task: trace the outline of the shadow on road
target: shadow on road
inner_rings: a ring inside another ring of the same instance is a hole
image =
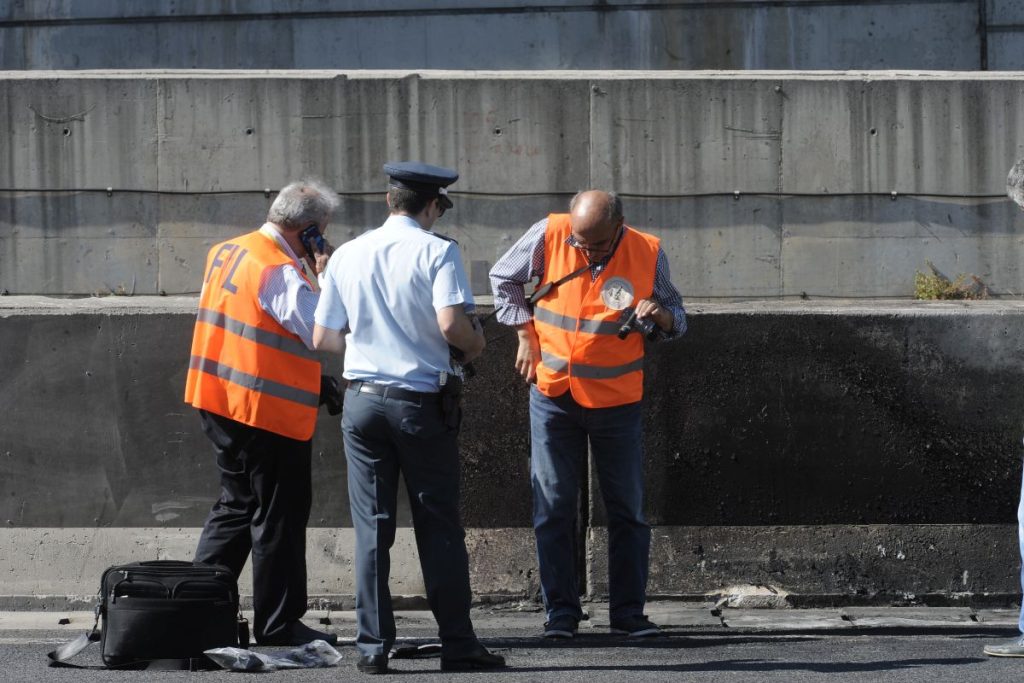
[[[923,658],[924,659],[887,660],[868,662],[790,662],[761,659],[741,659],[688,663],[640,665],[636,664],[612,665],[581,665],[537,667],[521,666],[513,663],[511,668],[487,673],[491,675],[506,673],[513,674],[570,671],[606,671],[704,673],[725,672],[761,672],[800,671],[814,673],[856,673],[907,670],[937,665],[948,666],[980,663],[987,660],[980,658],[953,658],[949,659]]]

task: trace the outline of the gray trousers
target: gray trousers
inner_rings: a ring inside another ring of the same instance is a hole
[[[477,643],[469,613],[471,598],[465,536],[459,516],[459,460],[456,431],[445,426],[438,397],[427,394],[416,400],[403,400],[350,390],[346,392],[342,425],[348,470],[348,486],[355,541],[357,646],[362,655],[387,654],[394,643],[396,632],[389,585],[390,553],[395,537],[399,475],[403,476],[409,494],[415,535],[428,602],[438,624],[443,656],[456,658],[474,653]]]

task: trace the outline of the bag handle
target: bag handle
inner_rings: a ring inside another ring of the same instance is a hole
[[[222,587],[222,585],[205,578],[201,579],[184,579],[175,583],[169,591],[169,599],[179,599],[179,590],[190,585],[203,586],[211,586]],[[231,602],[237,602],[238,599],[234,592],[229,592],[229,597]]]
[[[166,599],[172,599],[172,590],[162,583],[157,581],[142,581],[135,579],[126,578],[119,581],[112,586],[109,598],[112,603],[116,602],[118,598],[117,590],[122,584],[149,585],[157,586],[164,591]]]
[[[181,560],[148,560],[138,562],[137,564],[142,567],[152,567],[156,568],[161,567],[194,567],[197,563]]]

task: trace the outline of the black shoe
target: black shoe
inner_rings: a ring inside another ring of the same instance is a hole
[[[300,621],[289,622],[285,628],[270,636],[256,639],[258,645],[279,646],[300,646],[315,640],[322,640],[332,646],[337,644],[337,638],[335,634],[316,630],[307,626]]]
[[[377,654],[375,655],[360,655],[357,664],[357,669],[361,672],[369,674],[383,674],[387,673],[388,667],[388,657],[384,654]]]
[[[610,628],[611,632],[621,634],[625,634],[631,637],[646,637],[660,635],[660,629],[644,615],[640,614],[617,620],[611,621]]]
[[[481,670],[501,668],[507,666],[503,657],[491,653],[481,645],[477,651],[470,655],[457,658],[446,658],[442,655],[441,662],[441,671],[460,671]]]
[[[554,638],[569,639],[574,637],[577,633],[579,620],[569,615],[562,615],[553,618],[544,624],[543,636],[546,638]]]

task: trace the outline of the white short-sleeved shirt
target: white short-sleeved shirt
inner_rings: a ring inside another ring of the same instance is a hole
[[[423,392],[438,392],[442,372],[451,373],[450,352],[437,323],[436,312],[445,307],[462,304],[467,312],[473,310],[474,303],[457,244],[423,229],[414,219],[393,214],[383,225],[344,244],[332,255],[321,284],[322,290],[315,314],[316,324],[334,330],[348,329],[345,339],[344,377],[350,380],[361,380]]]

